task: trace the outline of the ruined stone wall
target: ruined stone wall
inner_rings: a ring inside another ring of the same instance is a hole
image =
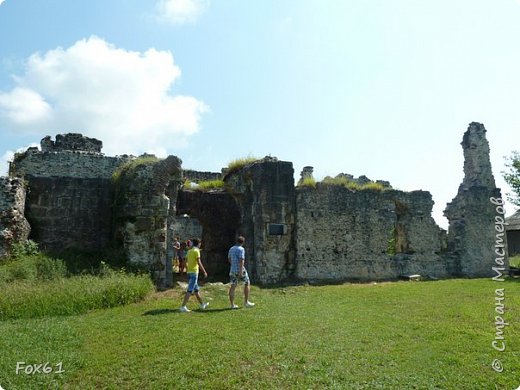
[[[362,280],[374,280],[395,279],[401,276],[416,274],[427,276],[441,277],[446,275],[445,263],[440,256],[442,245],[442,232],[431,216],[433,202],[428,192],[418,191],[407,193],[393,190],[383,191],[365,190],[353,191],[341,186],[318,184],[316,188],[302,187],[296,190],[297,225],[296,230],[296,278],[303,280],[336,281],[353,279]]]
[[[165,194],[168,187],[173,188],[172,182],[180,183],[182,173],[181,168],[181,160],[174,156],[170,156],[163,160],[136,160],[134,165],[128,167],[122,171],[115,183],[114,222],[115,239],[125,250],[128,259],[131,263],[151,268],[154,274],[155,284],[167,287],[172,284],[171,269],[171,258],[167,257],[167,222],[170,215],[170,205],[175,203],[177,199],[171,199]],[[172,197],[177,193],[172,189]]]
[[[292,163],[280,161],[274,158],[267,157],[262,160],[227,175],[224,179],[227,188],[235,199],[241,210],[241,222],[238,233],[245,235],[246,265],[249,273],[255,281],[266,284],[275,283],[286,280],[293,274],[295,265],[294,239],[295,213],[294,172]]]
[[[38,242],[41,249],[59,251],[69,248],[77,248],[89,250],[99,250],[104,248],[109,244],[111,237],[111,208],[113,196],[113,186],[109,179],[63,177],[34,177],[27,174],[28,188],[26,214],[27,219],[32,227],[31,238]]]
[[[43,250],[61,250],[73,247],[81,249],[94,250],[103,249],[110,240],[113,194],[112,175],[119,166],[134,158],[130,156],[116,157],[107,157],[100,153],[101,145],[100,141],[72,133],[63,135],[57,135],[55,143],[48,136],[41,140],[41,151],[33,147],[22,153],[18,153],[10,165],[10,176],[23,177],[27,185],[26,216],[32,228],[31,238],[37,241]]]
[[[469,126],[463,137],[462,145],[464,153],[464,179],[460,186],[456,197],[448,204],[444,213],[449,221],[448,250],[448,266],[450,274],[454,276],[484,277],[493,275],[492,269],[495,257],[494,250],[496,235],[495,227],[496,205],[491,203],[490,198],[501,198],[500,189],[496,188],[489,157],[489,145],[485,136],[486,130],[482,124],[473,122]],[[505,233],[503,237],[505,242]]]
[[[14,178],[0,177],[0,258],[9,255],[11,251],[12,244],[19,241],[27,240],[30,232],[30,227],[24,215],[25,211],[25,201],[26,193],[23,181],[19,178]]]
[[[202,236],[203,230],[202,226],[197,218],[193,218],[188,216],[184,216],[180,215],[182,216],[177,216],[172,219],[172,222],[169,227],[172,232],[172,235],[174,238],[178,236],[182,242],[183,241],[194,238],[201,238]]]
[[[189,180],[193,182],[197,183],[201,181],[206,181],[217,180],[222,178],[222,174],[221,173],[211,172],[207,172],[191,170],[183,170],[183,176],[185,180]]]
[[[135,158],[131,156],[109,157],[99,153],[91,153],[79,151],[64,150],[44,151],[39,151],[38,148],[29,148],[26,152],[17,154],[10,165],[9,176],[22,176],[30,175],[34,177],[70,177],[79,178],[110,179],[115,170],[120,166]]]

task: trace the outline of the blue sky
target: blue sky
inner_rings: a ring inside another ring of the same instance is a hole
[[[231,160],[249,155],[259,157],[269,155],[293,162],[296,180],[305,165],[313,166],[316,179],[345,173],[390,181],[399,190],[430,190],[435,200],[434,217],[441,226],[447,227],[441,211],[455,195],[463,176],[462,135],[472,120],[486,125],[495,179],[503,194],[510,190],[503,180],[504,156],[520,148],[520,0],[451,0],[427,1],[402,0],[91,0],[87,2],[58,0],[0,0],[0,174],[5,174],[12,153],[49,135],[76,131],[103,140],[106,155],[151,152],[161,156],[173,154],[181,158],[185,168],[217,172]]]

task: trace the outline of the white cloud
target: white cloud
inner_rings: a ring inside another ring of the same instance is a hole
[[[0,176],[6,176],[8,175],[9,163],[13,160],[15,153],[14,151],[8,150],[0,157]],[[39,145],[35,143],[32,143],[16,150],[16,153],[20,153],[25,151],[30,147],[39,147]]]
[[[12,160],[14,156],[14,152],[9,150],[10,151],[5,152],[0,158],[0,176],[7,176],[8,172],[9,162],[12,161]]]
[[[172,95],[171,88],[181,73],[170,52],[150,49],[143,53],[117,48],[100,38],[94,36],[77,42],[67,49],[59,48],[40,54],[33,54],[26,62],[25,74],[15,78],[17,86],[8,92],[0,92],[0,125],[18,131],[44,131],[50,134],[74,131],[102,140],[104,144],[103,150],[106,154],[139,153],[161,150],[163,155],[169,150],[186,142],[189,136],[199,131],[201,115],[209,109],[205,104],[192,96]]]
[[[159,0],[156,5],[157,15],[159,20],[175,24],[182,24],[190,22],[191,23],[195,22],[199,17],[209,6],[209,0]]]
[[[0,6],[4,1],[6,0],[0,0]]]

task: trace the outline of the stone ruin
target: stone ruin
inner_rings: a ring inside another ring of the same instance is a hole
[[[112,246],[123,249],[128,261],[151,269],[158,287],[172,286],[171,248],[174,237],[188,238],[201,235],[203,244],[203,262],[213,278],[225,280],[228,269],[227,251],[239,234],[246,236],[247,266],[252,279],[259,284],[318,282],[393,280],[417,274],[431,278],[492,276],[494,257],[494,228],[495,208],[489,197],[500,198],[500,190],[496,188],[489,159],[489,148],[483,124],[471,123],[463,138],[464,178],[455,197],[444,212],[450,223],[448,232],[438,227],[431,215],[434,202],[430,193],[425,191],[406,192],[392,189],[388,182],[380,181],[383,189],[352,189],[324,182],[295,186],[293,163],[268,157],[232,171],[218,173],[183,170],[181,160],[174,155],[162,160],[149,155],[108,157],[101,154],[102,142],[76,134],[57,135],[55,142],[46,136],[41,142],[41,149],[31,148],[17,154],[10,164],[9,177],[0,179],[0,256],[8,255],[14,242],[32,238],[45,250],[62,250],[68,248],[98,250]],[[224,180],[224,188],[207,191],[192,190],[185,183],[216,179]],[[360,184],[371,182],[369,178],[340,174]],[[312,167],[304,167],[299,184],[312,175]]]

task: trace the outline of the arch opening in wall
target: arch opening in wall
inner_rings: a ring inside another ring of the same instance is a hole
[[[207,192],[188,190],[179,190],[176,207],[176,215],[171,218],[174,227],[184,230],[185,234],[199,234],[197,238],[202,239],[201,252],[201,259],[208,273],[208,281],[228,282],[229,266],[227,256],[228,250],[235,242],[241,220],[239,208],[232,196],[224,191]]]

